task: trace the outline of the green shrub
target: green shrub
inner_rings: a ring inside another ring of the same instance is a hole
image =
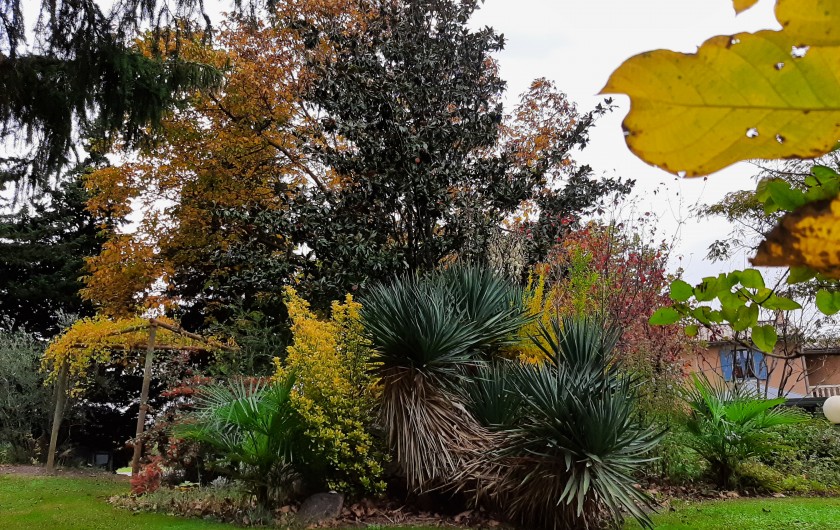
[[[688,447],[686,439],[689,435],[682,425],[676,423],[668,424],[664,422],[653,422],[652,426],[663,429],[667,429],[660,443],[651,453],[652,459],[644,466],[644,474],[658,481],[664,481],[670,484],[679,485],[701,481],[708,470],[708,463],[694,451]]]
[[[0,459],[10,462],[28,462],[39,456],[40,440],[47,440],[52,407],[52,398],[51,391],[43,385],[44,379],[38,368],[44,345],[31,335],[21,332],[13,332],[0,329]]]
[[[801,424],[777,426],[771,434],[775,448],[761,456],[761,462],[777,470],[786,477],[785,491],[808,492],[817,492],[840,491],[840,428],[832,425],[821,417],[812,417]]]
[[[753,489],[761,491],[774,493],[783,491],[785,488],[784,484],[785,476],[775,469],[766,465],[756,459],[752,459],[740,464],[738,468],[738,486],[743,489]]]
[[[770,429],[778,426],[798,424],[806,420],[805,416],[797,410],[779,407],[786,399],[765,399],[756,392],[740,387],[733,388],[721,383],[713,383],[704,376],[693,374],[693,385],[685,391],[684,398],[691,410],[684,418],[684,424],[688,434],[686,445],[695,451],[708,462],[719,488],[737,488],[739,467],[751,458],[767,454],[779,446]]]

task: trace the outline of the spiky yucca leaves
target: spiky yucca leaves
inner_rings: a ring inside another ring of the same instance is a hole
[[[447,271],[421,276],[407,276],[374,287],[363,300],[362,318],[375,350],[371,360],[383,385],[383,422],[389,444],[406,476],[409,487],[419,492],[434,487],[450,487],[462,468],[488,450],[488,445],[494,443],[494,435],[476,421],[463,405],[455,390],[481,362],[483,356],[508,338],[521,324],[521,305],[516,303],[515,289],[492,273],[476,267],[459,266]]]
[[[597,374],[602,371],[609,372],[604,379],[610,379],[615,376],[614,349],[621,335],[620,329],[616,327],[606,327],[602,319],[595,317],[565,317],[561,319],[555,317],[550,320],[548,325],[538,321],[539,331],[538,337],[530,337],[536,346],[544,353],[548,361],[555,366],[563,366],[578,373],[583,374],[591,372]]]
[[[543,347],[549,362],[538,365],[519,364],[511,375],[522,407],[505,428],[506,446],[496,454],[501,475],[493,493],[497,502],[508,511],[509,516],[534,528],[591,528],[606,522],[618,524],[628,512],[647,527],[651,523],[644,510],[653,509],[650,498],[633,487],[633,472],[648,460],[647,455],[659,441],[662,435],[643,425],[635,413],[635,395],[632,381],[622,375],[612,352],[619,331],[605,327],[598,319],[566,318],[561,321],[555,319],[534,340]]]
[[[472,345],[472,349],[484,349],[484,353],[490,353],[498,347],[515,341],[515,334],[529,319],[522,308],[522,290],[489,268],[473,265],[458,264],[430,277],[432,281],[437,281],[441,290],[449,290],[453,301],[457,304],[461,312],[461,318],[475,328],[479,339]]]
[[[230,464],[226,471],[250,486],[262,506],[268,504],[270,492],[285,494],[284,488],[299,476],[298,472],[305,459],[304,423],[292,405],[290,398],[295,379],[293,374],[271,383],[238,380],[206,387],[197,396],[196,409],[191,418],[175,427],[174,436],[201,442],[211,446],[221,458]]]
[[[684,418],[685,427],[690,435],[687,444],[709,463],[720,488],[736,486],[738,466],[747,459],[775,449],[769,429],[775,426],[798,423],[806,420],[808,416],[795,409],[779,407],[785,402],[785,398],[765,399],[757,392],[741,386],[728,387],[724,382],[713,383],[704,375],[693,374],[692,385],[684,391],[683,398],[690,407],[690,411]]]
[[[486,363],[479,366],[474,376],[463,385],[462,390],[468,409],[475,419],[483,425],[496,429],[503,429],[514,425],[521,417],[523,402],[518,383],[518,364],[514,361],[503,359],[498,359],[492,362]]]

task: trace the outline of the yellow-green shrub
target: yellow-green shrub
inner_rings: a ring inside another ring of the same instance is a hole
[[[284,293],[290,319],[293,342],[288,348],[285,362],[276,361],[278,378],[293,370],[298,381],[292,397],[294,405],[307,423],[306,435],[311,439],[315,453],[324,464],[324,479],[328,488],[350,493],[374,493],[382,491],[386,484],[381,480],[384,455],[369,430],[374,418],[375,403],[374,386],[366,371],[366,366],[370,353],[370,345],[364,336],[359,314],[361,306],[348,294],[343,303],[333,302],[330,318],[321,319],[311,310],[309,304],[290,287]]]
[[[567,272],[561,280],[552,282],[548,281],[553,265],[546,263],[537,264],[530,272],[528,282],[524,291],[522,301],[526,314],[532,318],[518,332],[515,343],[507,348],[508,355],[530,363],[541,363],[545,358],[543,351],[534,343],[534,339],[541,336],[540,325],[547,327],[552,317],[556,315],[563,316],[597,314],[601,309],[601,304],[592,293],[599,280],[599,274],[591,267],[592,255],[588,250],[570,244],[561,248],[557,253],[555,266],[563,269]]]

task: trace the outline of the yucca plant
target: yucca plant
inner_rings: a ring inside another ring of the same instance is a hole
[[[441,290],[448,290],[461,313],[462,320],[475,328],[478,338],[471,348],[487,354],[492,353],[501,346],[515,342],[515,335],[528,319],[525,315],[522,305],[522,290],[489,268],[475,265],[459,264],[431,276],[428,280],[437,281]]]
[[[773,442],[772,427],[807,421],[807,416],[796,409],[781,407],[785,398],[765,399],[757,392],[741,386],[730,387],[723,382],[717,383],[711,381],[704,375],[693,374],[691,386],[684,391],[683,398],[691,409],[683,419],[688,435],[686,444],[708,462],[719,487],[728,488],[737,486],[738,467],[747,459],[764,454],[777,448]]]
[[[506,446],[497,454],[506,468],[496,489],[497,501],[507,508],[509,516],[534,528],[589,528],[605,522],[619,523],[628,512],[647,527],[651,523],[645,511],[654,507],[649,497],[635,488],[633,474],[649,459],[647,455],[658,443],[662,434],[642,424],[637,415],[633,381],[622,375],[612,352],[619,331],[605,327],[599,319],[565,318],[542,328],[542,337],[534,339],[545,351],[548,362],[538,365],[519,365],[513,376],[521,404],[519,415],[505,428]]]
[[[483,425],[495,429],[505,429],[515,424],[521,417],[523,402],[518,383],[518,362],[506,359],[498,359],[480,365],[473,376],[462,387],[462,394],[469,410],[473,417]]]
[[[261,506],[269,503],[271,492],[283,494],[291,483],[297,477],[304,461],[305,443],[303,435],[304,423],[292,405],[290,398],[295,376],[291,375],[281,380],[270,382],[236,380],[206,387],[198,393],[194,411],[187,420],[174,428],[174,436],[204,443],[213,448],[221,459],[227,463],[221,470],[249,485]]]
[[[375,351],[371,361],[383,386],[383,422],[389,444],[406,476],[409,487],[417,491],[448,485],[469,460],[486,451],[494,436],[476,421],[463,405],[457,390],[477,369],[487,354],[510,337],[523,321],[521,305],[517,303],[516,289],[489,271],[473,266],[459,265],[448,271],[397,278],[390,283],[374,286],[362,301],[362,317]]]

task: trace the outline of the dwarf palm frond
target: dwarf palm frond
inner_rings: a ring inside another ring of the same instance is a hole
[[[303,422],[293,406],[290,398],[295,376],[291,375],[284,379],[272,383],[238,380],[206,387],[197,395],[195,411],[187,421],[176,426],[174,430],[175,436],[204,443],[213,448],[222,458],[230,463],[229,473],[252,485],[259,503],[267,503],[270,489],[284,486],[297,477],[297,472],[303,462],[304,445],[303,438]]]
[[[690,407],[690,412],[682,419],[689,435],[687,445],[709,463],[720,487],[733,487],[736,479],[739,465],[747,459],[775,449],[769,429],[776,426],[803,422],[807,417],[798,410],[781,407],[786,398],[765,399],[758,392],[742,387],[730,387],[724,383],[714,383],[704,375],[693,374],[692,386],[684,391],[683,398]]]

